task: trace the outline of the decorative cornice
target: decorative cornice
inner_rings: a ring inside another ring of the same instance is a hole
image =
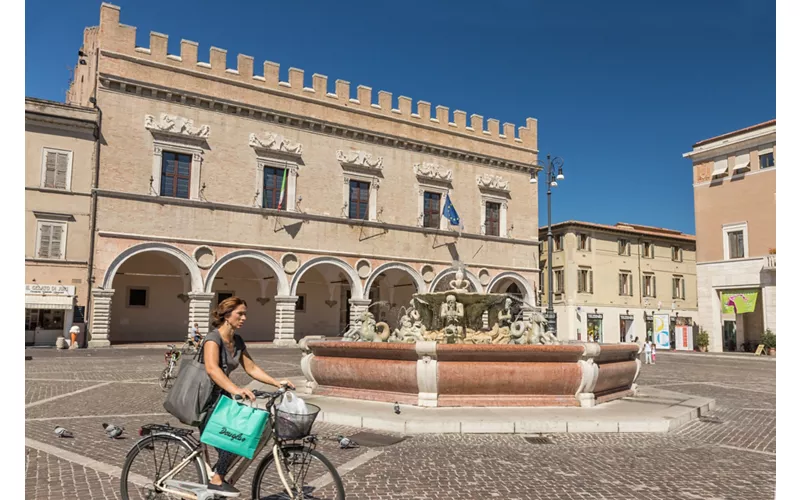
[[[207,124],[199,127],[194,126],[193,120],[184,117],[162,113],[160,116],[160,120],[158,123],[153,115],[145,115],[145,128],[152,132],[198,139],[209,139],[210,128]]]
[[[439,181],[443,181],[448,182],[452,181],[452,169],[446,169],[435,163],[423,162],[425,163],[418,163],[414,165],[414,173],[419,177]]]
[[[302,155],[303,146],[299,143],[291,141],[280,134],[272,132],[267,132],[260,139],[256,133],[251,133],[249,137],[249,145],[254,148],[294,155]]]
[[[346,152],[342,150],[337,150],[337,160],[344,166],[369,169],[381,171],[383,170],[383,157],[373,158],[372,154],[358,150],[354,150]]]
[[[534,164],[482,154],[467,150],[433,144],[427,142],[325,121],[321,119],[284,112],[259,106],[181,90],[156,84],[142,82],[106,73],[100,73],[100,90],[162,101],[173,102],[177,96],[184,106],[223,113],[227,116],[238,116],[260,121],[342,137],[368,144],[374,144],[462,161],[516,171],[539,172],[542,168]]]
[[[477,176],[476,177],[477,184],[479,188],[489,189],[491,190],[507,192],[509,191],[509,185],[508,181],[503,179],[499,176],[494,174],[485,173]]]

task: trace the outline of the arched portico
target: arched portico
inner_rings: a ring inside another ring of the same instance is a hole
[[[397,327],[401,311],[408,306],[414,293],[424,293],[427,289],[425,282],[419,272],[407,264],[395,262],[387,262],[374,269],[365,282],[364,293],[374,305],[371,310],[378,321],[386,321],[392,329]]]
[[[446,287],[440,291],[449,290],[448,281],[455,279],[455,274],[458,269],[454,267],[451,267],[440,271],[431,283],[429,289],[433,292],[437,291],[437,287],[441,288]],[[470,291],[477,292],[482,292],[483,288],[478,278],[469,270],[464,270],[465,279],[469,281],[471,285],[470,287]]]

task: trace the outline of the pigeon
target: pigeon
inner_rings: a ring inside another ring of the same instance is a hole
[[[59,437],[62,438],[73,438],[73,434],[62,426],[56,426],[54,429],[55,434]]]
[[[394,407],[394,413],[396,414],[400,414],[401,412],[398,402],[395,402]]]
[[[341,449],[353,448],[358,447],[358,444],[350,438],[339,435],[337,437]]]
[[[120,437],[124,431],[124,427],[118,427],[107,423],[103,423],[102,426],[107,434],[112,439],[116,439]]]

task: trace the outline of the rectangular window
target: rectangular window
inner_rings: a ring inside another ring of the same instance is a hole
[[[632,276],[630,272],[624,271],[619,273],[619,296],[632,296]]]
[[[624,239],[620,239],[619,241],[618,239],[618,254],[621,255],[626,256],[630,256],[630,244],[629,240]]]
[[[591,269],[578,269],[578,293],[593,293],[593,274]]]
[[[564,236],[562,235],[555,235],[553,236],[554,246],[554,251],[563,251],[564,247]]]
[[[644,242],[643,244],[642,242],[642,253],[644,258],[654,258],[654,246],[652,243],[648,242]]]
[[[263,208],[286,210],[286,204],[281,197],[281,190],[283,186],[284,178],[288,173],[286,169],[270,167],[264,167],[263,200]]]
[[[579,234],[578,237],[578,249],[584,251],[589,251],[591,248],[590,243],[590,239],[589,235],[585,234]]]
[[[148,307],[148,290],[145,288],[129,288],[128,293],[128,298],[127,307]]]
[[[744,246],[744,230],[738,230],[736,231],[731,231],[727,233],[728,241],[728,259],[739,259],[745,257]]]
[[[56,309],[48,309],[44,310],[41,310],[39,327],[44,330],[60,330],[64,328],[65,311]]]
[[[232,291],[218,291],[217,294],[217,305],[218,305],[223,301],[229,298],[234,296],[236,294]]]
[[[499,236],[500,234],[499,230],[500,226],[500,209],[501,207],[499,203],[491,202],[486,202],[486,206],[485,210],[486,214],[485,225],[485,234],[492,236]]]
[[[440,205],[441,201],[441,194],[439,193],[425,191],[423,199],[423,227],[430,228],[440,228],[440,219],[441,209]]]
[[[647,275],[643,275],[642,292],[643,296],[652,298],[656,297],[656,277],[653,275]]]
[[[349,219],[367,219],[368,215],[370,188],[370,183],[356,180],[350,180],[349,187]]]
[[[682,249],[678,246],[672,246],[671,250],[672,254],[672,261],[677,262],[682,262]]]
[[[775,166],[774,155],[773,150],[768,152],[764,152],[759,154],[759,164],[761,169],[767,168]]]
[[[672,297],[674,299],[685,299],[685,282],[683,276],[673,276]]]
[[[189,199],[192,156],[188,154],[175,153],[164,151],[162,155],[161,186],[160,195],[169,197]]]
[[[37,245],[36,254],[37,258],[48,259],[65,259],[66,234],[67,224],[64,222],[39,221],[37,231]]]
[[[305,312],[306,310],[306,295],[304,294],[298,294],[298,298],[296,302],[295,309],[298,312]]]
[[[69,181],[71,166],[71,161],[72,153],[67,151],[61,151],[47,149],[43,150],[44,160],[42,178],[42,187],[52,189],[69,190]]]
[[[553,276],[554,284],[554,293],[560,294],[564,292],[564,276],[563,269],[554,270],[554,278]]]

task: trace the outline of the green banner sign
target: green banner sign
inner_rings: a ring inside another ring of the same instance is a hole
[[[757,291],[734,291],[722,293],[721,302],[723,313],[727,314],[730,313],[741,314],[754,312],[756,304],[758,293]]]

